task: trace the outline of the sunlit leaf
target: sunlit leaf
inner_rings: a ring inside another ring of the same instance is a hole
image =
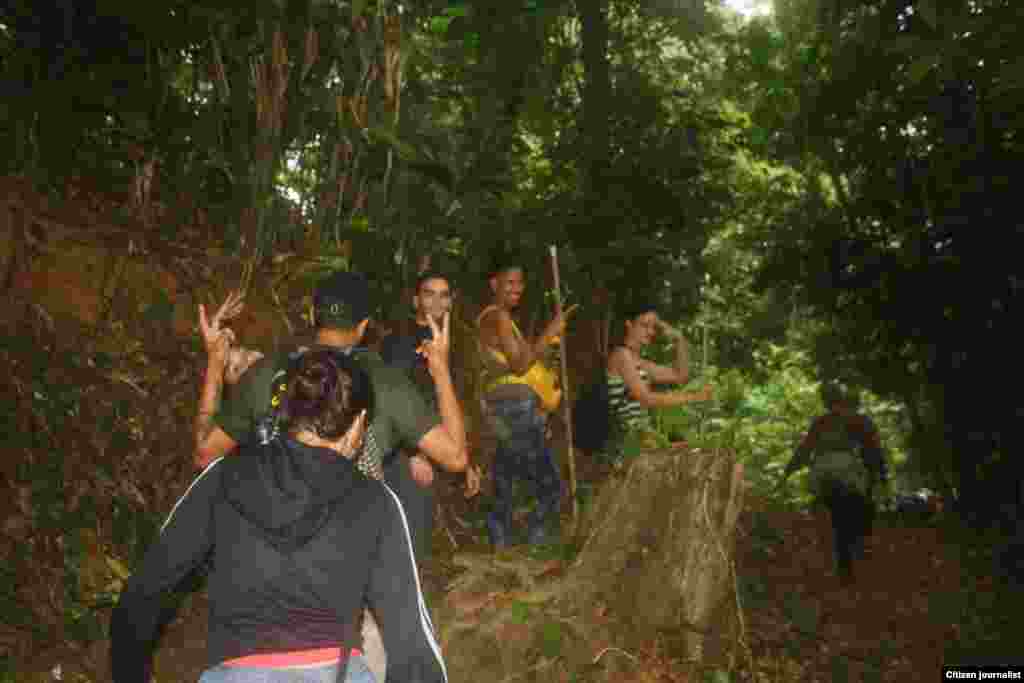
[[[445,16],[446,17],[433,17],[430,21],[430,30],[437,34],[442,34],[446,33],[451,23],[452,19],[453,18]]]

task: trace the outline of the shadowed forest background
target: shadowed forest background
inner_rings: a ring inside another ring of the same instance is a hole
[[[736,637],[684,673],[669,632],[621,645],[614,623],[586,667],[567,667],[578,638],[527,600],[512,600],[499,643],[524,643],[508,680],[598,680],[620,647],[618,680],[878,680],[946,662],[1000,662],[1013,655],[1022,541],[1021,401],[1017,394],[1023,239],[1012,176],[1024,152],[1024,5],[1014,0],[775,0],[769,14],[746,19],[712,0],[217,1],[15,0],[0,7],[0,180],[1,374],[0,548],[0,681],[104,680],[108,614],[125,579],[192,476],[190,428],[205,360],[194,328],[196,307],[239,287],[248,291],[246,313],[233,325],[242,340],[267,349],[307,330],[312,282],[334,268],[353,268],[372,278],[379,335],[410,315],[409,286],[427,259],[456,284],[456,368],[478,459],[487,462],[477,411],[472,320],[487,298],[484,277],[493,248],[511,244],[533,254],[523,324],[547,321],[554,301],[547,248],[557,244],[565,300],[582,304],[566,338],[572,390],[591,377],[617,328],[616,304],[652,296],[692,340],[695,381],[716,386],[713,406],[659,410],[655,420],[668,441],[726,451],[743,464],[751,488],[736,544]],[[817,384],[833,378],[859,388],[889,450],[896,490],[934,489],[947,500],[943,515],[913,524],[894,518],[876,534],[877,554],[856,601],[815,592],[824,573],[801,479],[773,494],[773,482],[820,405]],[[174,600],[184,605],[165,640],[161,683],[202,662],[203,594],[183,590]],[[489,494],[464,502],[453,478],[441,498],[437,547],[485,550],[483,523]],[[869,617],[892,606],[870,591],[891,582],[907,596],[908,613],[889,638]],[[439,603],[465,566],[439,554],[426,573]],[[533,578],[559,572],[577,549],[568,544],[529,561]],[[578,453],[582,506],[608,475]],[[451,605],[462,620],[483,608]]]

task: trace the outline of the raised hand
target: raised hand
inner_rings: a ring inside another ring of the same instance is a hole
[[[234,340],[234,333],[229,329],[220,329],[219,322],[208,319],[204,304],[199,304],[199,328],[211,367],[223,370],[228,360],[230,347]]]
[[[244,308],[244,294],[239,290],[233,290],[228,296],[210,320],[212,325],[219,329],[221,324],[238,316]]]
[[[205,305],[199,304],[199,327],[205,348],[212,364],[217,364],[220,368],[224,368],[228,361],[230,348],[235,341],[235,335],[230,328],[222,327],[223,323],[237,316],[244,309],[244,297],[241,291],[236,290],[231,292],[214,314],[208,318]]]
[[[440,373],[449,373],[450,335],[450,312],[444,312],[440,328],[432,316],[426,316],[432,332],[432,339],[424,341],[416,351],[426,358],[429,373],[436,379]]]
[[[556,315],[547,326],[545,330],[544,337],[549,340],[555,338],[564,333],[570,316],[580,305],[574,304],[563,309],[561,313]]]

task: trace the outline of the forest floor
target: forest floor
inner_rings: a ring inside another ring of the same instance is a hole
[[[754,510],[743,514],[737,549],[739,581],[749,647],[758,677],[735,673],[728,677],[695,677],[693,667],[673,656],[670,635],[630,654],[636,659],[634,681],[756,680],[761,681],[938,681],[949,643],[958,641],[961,603],[956,600],[966,583],[961,574],[959,546],[951,544],[939,526],[910,526],[893,519],[880,520],[858,567],[855,585],[842,587],[831,567],[827,520],[808,511]],[[448,582],[460,571],[450,561],[457,543],[459,553],[490,553],[482,529],[486,501],[463,501],[453,479],[440,482],[448,502],[445,523],[435,529],[434,555],[422,569],[429,604],[438,605],[444,598]],[[157,656],[156,682],[196,681],[205,665],[206,614],[207,602],[203,590],[189,595],[162,639]],[[104,669],[105,642],[100,641],[76,655],[92,661],[85,667],[93,672]],[[64,680],[95,681],[95,675],[81,678],[64,676]],[[748,671],[751,658],[745,658],[738,669]],[[63,669],[68,673],[78,669],[70,660]],[[521,680],[549,680],[531,674]],[[588,679],[556,677],[552,681]]]

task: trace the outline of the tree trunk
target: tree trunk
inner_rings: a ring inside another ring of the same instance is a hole
[[[732,596],[734,587],[733,561],[736,523],[743,504],[743,466],[724,453],[671,450],[639,455],[623,478],[609,480],[598,495],[588,515],[589,537],[575,564],[572,576],[579,585],[573,600],[581,605],[606,603],[618,618],[631,622],[635,633],[642,637],[662,628],[681,628],[687,632],[687,655],[699,660],[704,655],[706,633],[715,631],[725,623],[723,617],[734,613]]]
[[[610,165],[610,142],[609,117],[612,89],[608,56],[609,31],[606,0],[579,0],[577,5],[581,23],[581,50],[585,76],[582,123],[583,201],[582,221],[573,235],[574,242],[579,245],[592,243],[597,236],[606,241],[606,234],[602,231],[594,231],[594,223],[602,214],[601,207],[607,196],[607,178]]]

